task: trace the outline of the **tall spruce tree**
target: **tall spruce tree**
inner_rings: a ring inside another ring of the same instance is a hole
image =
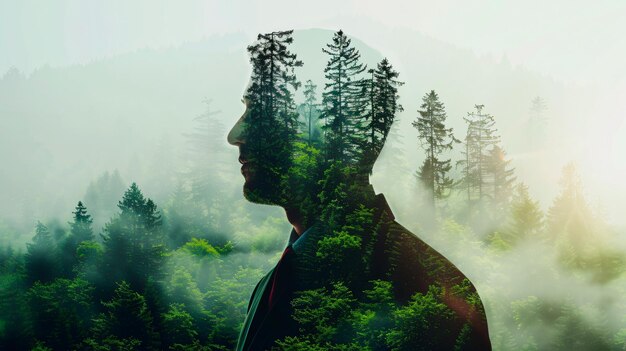
[[[55,256],[56,250],[56,246],[48,227],[39,221],[36,226],[35,233],[31,243],[27,244],[27,251],[25,255],[25,266],[27,282],[30,284],[39,281],[43,283],[49,282],[56,278],[58,271],[57,272],[58,263]]]
[[[92,224],[93,220],[89,214],[88,215],[87,209],[81,201],[79,201],[73,212],[73,220],[70,224],[71,230],[70,235],[74,237],[78,243],[80,242],[94,239]]]
[[[463,168],[463,176],[460,183],[467,193],[467,198],[469,204],[478,199],[481,203],[489,196],[488,186],[490,173],[489,166],[489,152],[499,141],[499,137],[496,135],[495,122],[492,116],[483,112],[484,105],[475,105],[476,111],[468,113],[468,117],[464,119],[468,125],[466,136],[464,143],[463,159],[458,162]]]
[[[79,263],[77,249],[81,242],[93,240],[94,237],[92,225],[93,221],[92,216],[88,214],[87,209],[81,201],[79,201],[73,212],[73,221],[69,222],[71,230],[68,236],[64,238],[59,245],[60,261],[62,273],[65,277],[74,277],[74,270]]]
[[[423,103],[418,111],[420,115],[417,118],[412,124],[418,131],[418,137],[422,147],[427,153],[425,160],[418,172],[418,177],[431,193],[432,206],[434,206],[437,199],[441,199],[447,195],[453,184],[453,180],[447,175],[451,168],[451,159],[442,159],[442,154],[453,149],[454,142],[459,142],[454,136],[451,128],[446,128],[445,122],[447,118],[444,105],[435,91],[433,89],[422,98]]]
[[[510,236],[510,241],[514,243],[521,240],[538,239],[543,226],[543,219],[544,215],[538,202],[532,199],[529,194],[528,187],[522,183],[516,187],[511,206],[511,225],[508,232]]]
[[[351,44],[351,40],[340,30],[334,34],[331,43],[326,44],[322,51],[330,56],[324,71],[326,80],[323,95],[323,111],[321,116],[326,122],[324,126],[327,146],[326,160],[349,162],[356,161],[359,140],[362,140],[361,130],[356,130],[363,115],[363,90],[363,80],[359,75],[366,70],[366,66],[360,62],[360,53]]]
[[[487,169],[490,175],[492,188],[490,196],[493,208],[500,216],[504,215],[512,196],[514,183],[516,179],[514,175],[514,169],[509,167],[511,160],[506,160],[506,152],[498,145],[493,145],[492,149],[489,152],[489,157],[487,161]]]
[[[120,281],[117,285],[113,295],[110,300],[101,302],[104,309],[104,313],[94,320],[94,334],[99,340],[92,341],[105,347],[114,345],[118,347],[122,345],[134,342],[135,347],[119,349],[127,349],[160,350],[160,345],[159,336],[154,327],[154,321],[153,316],[147,305],[145,297],[136,291],[125,281]]]
[[[125,280],[135,289],[140,291],[144,289],[149,278],[158,280],[161,276],[164,259],[164,246],[163,233],[161,227],[162,220],[155,203],[150,199],[145,198],[137,185],[133,183],[125,193],[118,205],[120,213],[106,225],[103,237],[105,252],[102,270],[107,277],[108,283]]]
[[[368,146],[363,149],[370,154],[365,156],[365,164],[371,167],[374,161],[382,149],[397,113],[402,112],[403,108],[399,103],[398,88],[405,83],[398,80],[399,74],[393,67],[386,57],[377,64],[376,70],[367,70],[372,75],[369,81],[369,105],[368,125],[369,141]]]
[[[265,122],[270,122],[279,119],[292,130],[295,122],[294,117],[293,96],[289,88],[297,89],[300,84],[297,79],[293,69],[302,66],[302,61],[297,60],[297,55],[289,51],[288,47],[293,41],[292,35],[293,30],[288,31],[281,31],[258,35],[257,43],[248,47],[251,62],[253,66],[252,83],[245,95],[249,101],[253,103],[252,116],[260,119]]]

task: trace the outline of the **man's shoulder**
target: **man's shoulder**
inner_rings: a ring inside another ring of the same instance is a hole
[[[397,286],[399,297],[406,300],[416,292],[425,293],[432,284],[445,288],[450,288],[463,284],[471,284],[464,274],[448,259],[394,219],[379,227],[377,242],[375,248],[373,265],[378,267],[378,276],[385,276]]]

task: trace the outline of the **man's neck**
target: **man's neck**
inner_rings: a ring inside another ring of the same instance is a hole
[[[302,216],[301,212],[297,209],[293,209],[285,208],[286,215],[288,220],[292,225],[295,231],[298,235],[299,236],[307,229],[305,224],[302,218]]]

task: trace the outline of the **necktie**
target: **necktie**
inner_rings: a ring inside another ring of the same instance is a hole
[[[271,287],[268,299],[268,305],[270,309],[273,307],[276,302],[276,298],[283,292],[288,285],[289,273],[291,267],[290,260],[294,252],[291,246],[289,244],[285,249],[282,255],[275,268],[270,284]]]

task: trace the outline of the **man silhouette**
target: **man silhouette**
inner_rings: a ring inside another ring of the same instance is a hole
[[[376,130],[371,118],[372,131],[359,139],[359,130],[347,117],[354,118],[356,108],[343,113],[332,107],[350,106],[328,94],[323,131],[315,142],[304,142],[297,137],[297,114],[291,106],[293,97],[285,93],[289,84],[296,81],[289,76],[301,63],[286,49],[292,40],[290,31],[259,35],[259,41],[248,48],[253,66],[253,76],[243,100],[246,110],[228,134],[228,143],[239,147],[245,197],[252,202],[281,206],[293,227],[287,247],[277,265],[260,280],[252,294],[236,350],[297,349],[324,349],[366,346],[373,349],[440,350],[491,350],[483,306],[474,286],[452,263],[395,221],[383,194],[376,195],[367,177],[385,141],[394,115],[401,107],[392,100],[390,117]],[[352,309],[366,309],[371,317],[366,336],[350,321]],[[346,307],[337,316],[323,311],[337,311],[337,307],[322,301],[348,295]],[[336,47],[348,48],[351,41],[339,30],[333,39]],[[377,67],[381,70],[395,73],[385,58]],[[395,95],[392,84],[385,88]],[[377,83],[384,84],[382,77]]]

